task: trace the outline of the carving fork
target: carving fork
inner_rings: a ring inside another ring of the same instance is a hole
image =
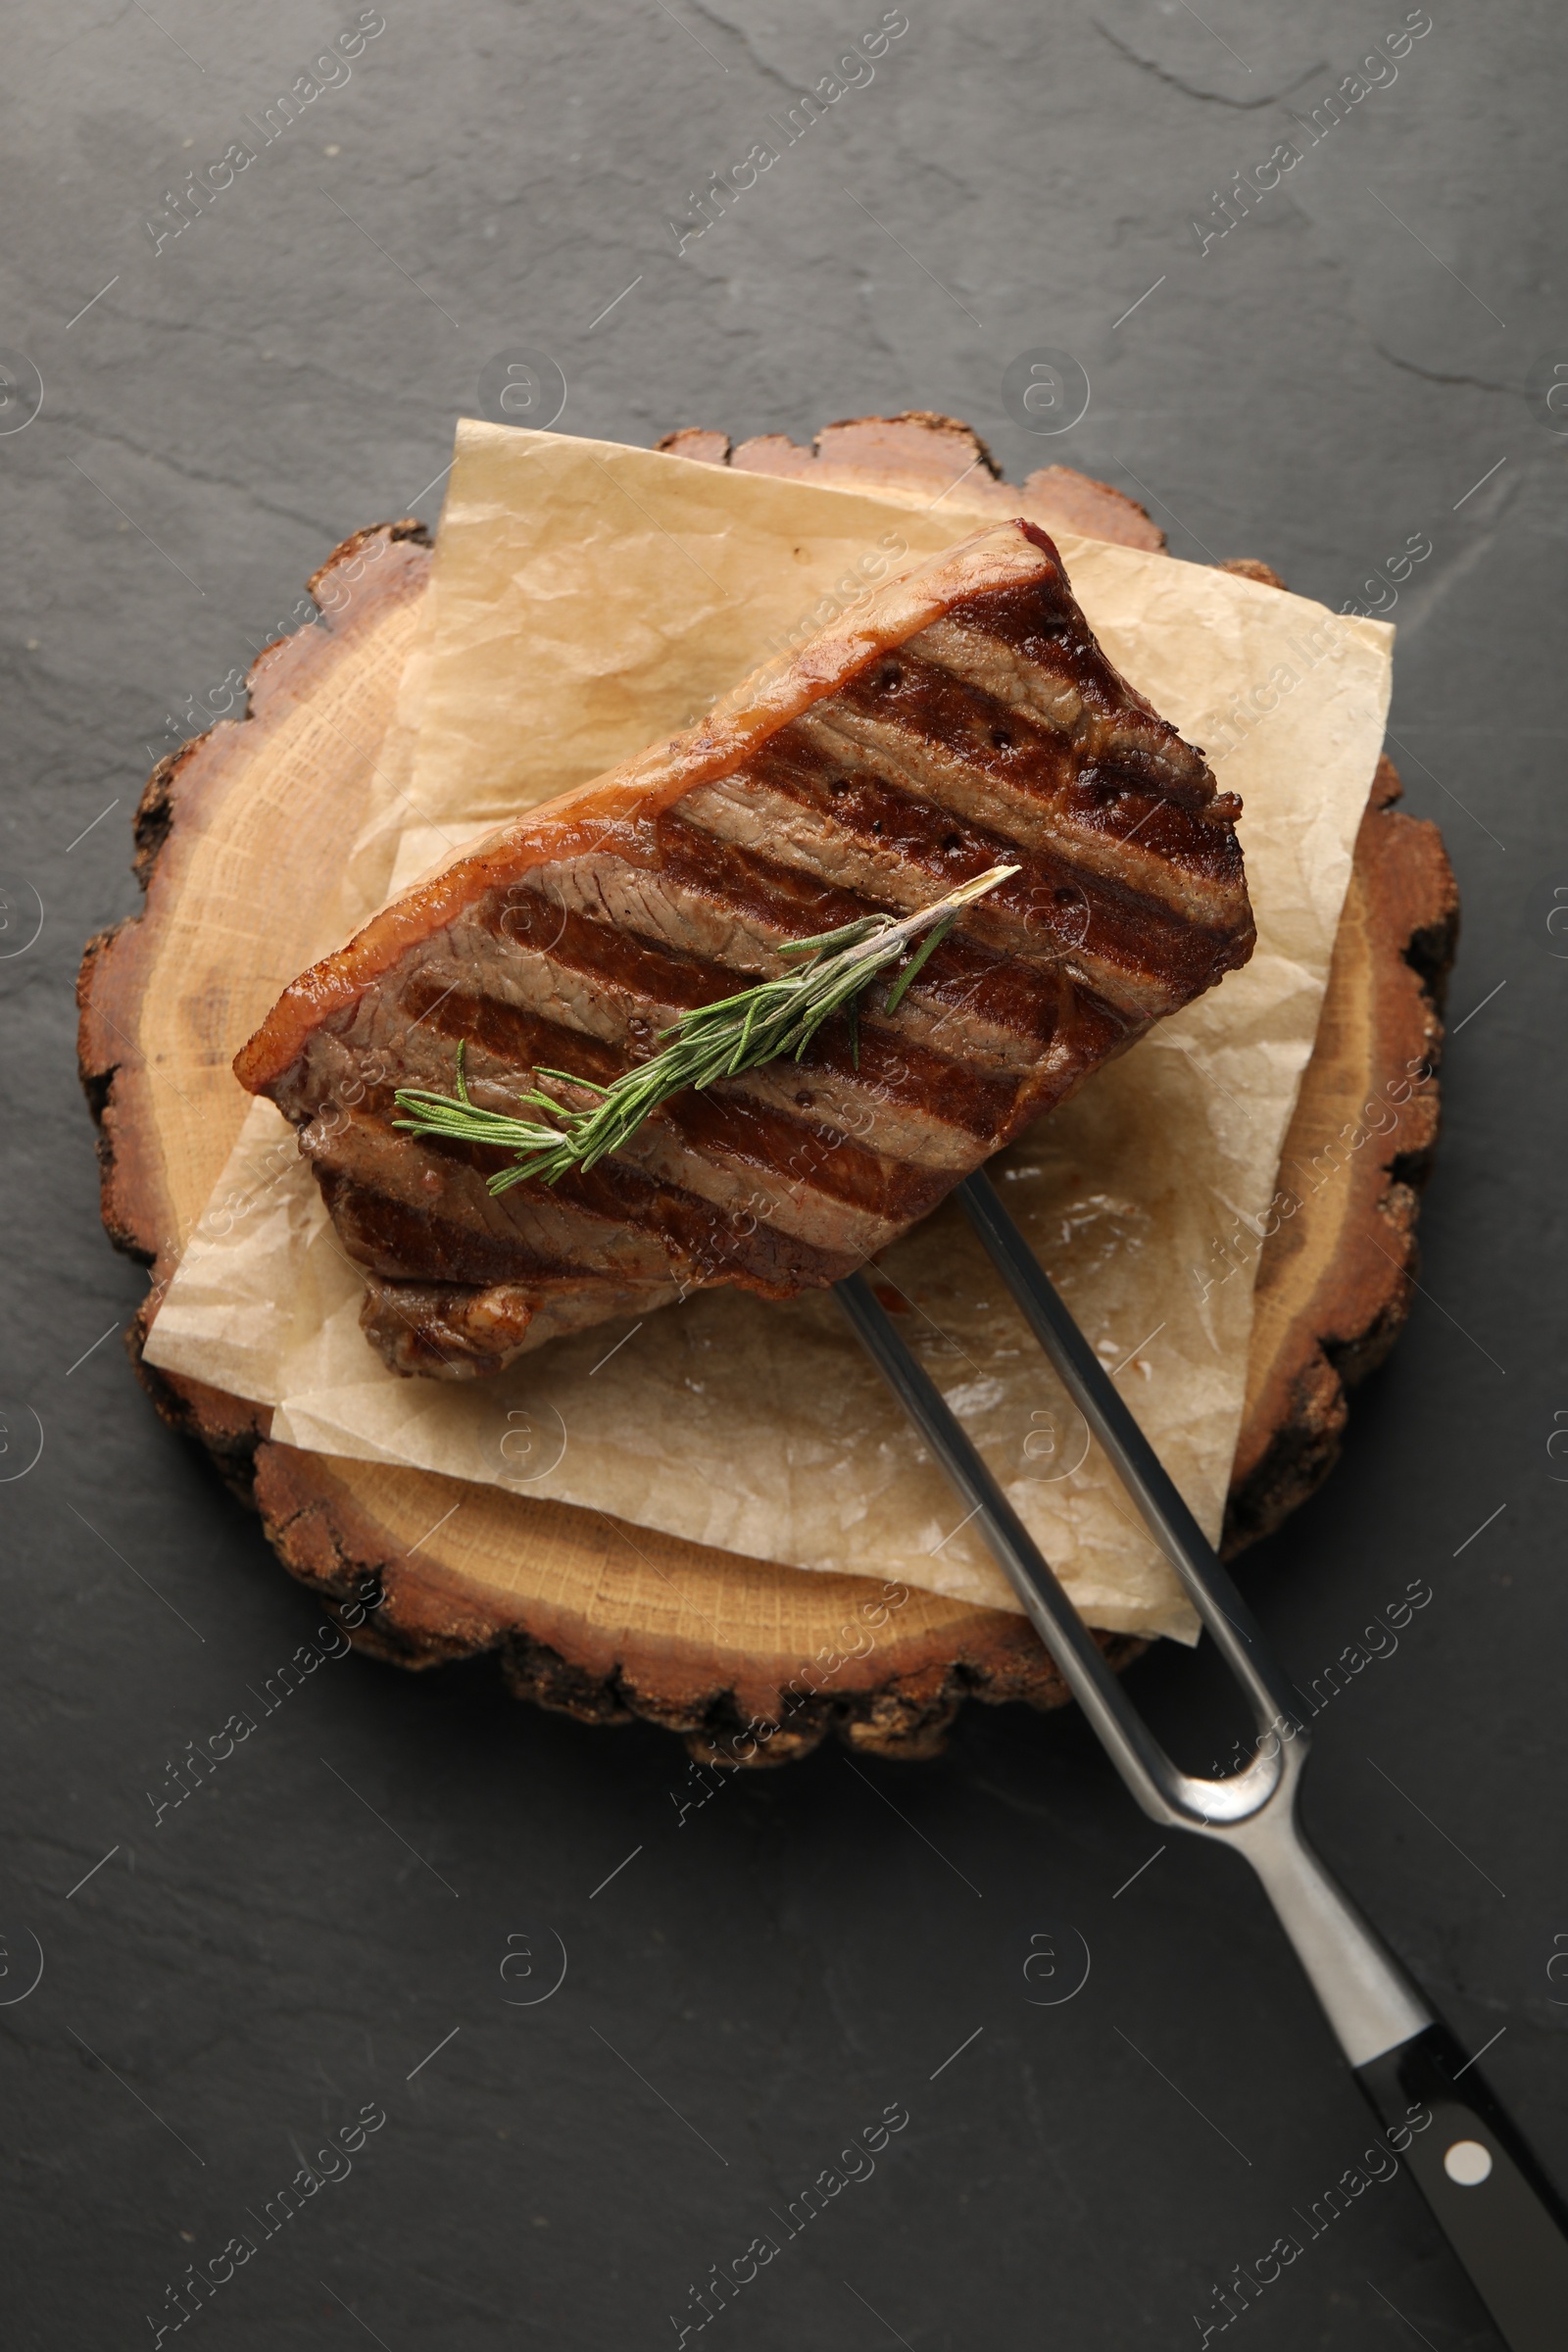
[[[1002,1489],[858,1273],[839,1282],[836,1293],[853,1328],[971,1513],[1109,1758],[1152,1821],[1237,1847],[1256,1872],[1360,2086],[1392,2140],[1397,2133],[1417,2183],[1511,2352],[1561,2352],[1568,2343],[1568,2213],[1527,2143],[1394,1956],[1307,1843],[1298,1819],[1298,1791],[1308,1744],[1285,1678],[1242,1597],[990,1182],[979,1172],[958,1186],[956,1195],[990,1256],[1249,1700],[1259,1735],[1252,1762],[1221,1781],[1191,1777],[1177,1768],[1140,1718]],[[1411,2137],[1410,2117],[1427,2109],[1433,2124]]]

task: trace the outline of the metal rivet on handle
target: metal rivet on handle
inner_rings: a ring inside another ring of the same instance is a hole
[[[1452,2143],[1444,2155],[1444,2169],[1448,2178],[1457,2184],[1466,2187],[1482,2184],[1493,2171],[1493,2158],[1490,2151],[1480,2142],[1467,2138]]]

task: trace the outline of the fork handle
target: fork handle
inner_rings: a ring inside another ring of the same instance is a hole
[[[1401,2152],[1439,2224],[1512,2352],[1561,2352],[1568,2335],[1568,2213],[1530,2148],[1446,2026],[1435,2024],[1354,2071],[1395,2150]]]

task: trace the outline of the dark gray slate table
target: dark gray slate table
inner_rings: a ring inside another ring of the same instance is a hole
[[[840,1751],[734,1785],[676,1829],[680,1749],[648,1729],[600,1734],[510,1704],[485,1665],[412,1681],[355,1658],[319,1672],[195,1799],[154,1821],[169,1763],[220,1726],[318,1622],[205,1464],[158,1426],[114,1339],[141,1285],[99,1234],[90,1133],[74,1076],[72,983],[83,936],[134,906],[126,823],[147,767],[293,608],[308,571],[354,525],[438,506],[453,426],[497,352],[544,349],[570,388],[562,427],[645,443],[683,421],[805,436],[831,417],[926,406],[971,418],[1013,475],[1054,456],[1145,499],[1183,556],[1259,555],[1336,609],[1417,536],[1433,550],[1401,584],[1395,729],[1411,807],[1442,819],[1465,894],[1444,1142],[1426,1211],[1424,1292],[1328,1489],[1248,1570],[1251,1594],[1303,1683],[1416,1575],[1434,1601],[1322,1714],[1309,1806],[1315,1831],[1568,2179],[1568,1896],[1562,1818],[1568,1385],[1561,1343],[1568,854],[1561,811],[1564,481],[1560,18],[1544,4],[1451,9],[1403,47],[1401,7],[1102,0],[1098,10],[909,5],[907,29],[876,54],[877,9],[387,3],[386,9],[62,3],[8,15],[1,484],[6,1298],[0,1343],[9,1838],[3,1895],[10,2346],[96,2347],[157,2339],[181,2278],[257,2246],[187,2322],[211,2347],[658,2346],[699,2329],[704,2282],[763,2236],[779,2249],[705,2325],[760,2348],[1196,2343],[1227,2273],[1294,2233],[1304,2252],[1236,2325],[1259,2347],[1482,2347],[1495,2341],[1404,2178],[1374,2185],[1312,2236],[1312,2207],[1370,2142],[1360,2101],[1241,1865],[1156,1844],[1074,1719],[972,1713],[938,1765],[851,1769]],[[1071,353],[1093,386],[1088,414],[1053,439],[1023,429],[1003,404],[1008,362],[1039,345]],[[1206,1763],[1204,1666],[1173,1652],[1138,1671],[1145,1701]],[[890,2108],[906,2121],[808,2222],[802,2192]],[[760,146],[779,157],[697,237],[693,195]],[[843,92],[789,142],[789,110],[835,72]],[[307,2161],[331,2174],[288,2220],[275,2200]]]

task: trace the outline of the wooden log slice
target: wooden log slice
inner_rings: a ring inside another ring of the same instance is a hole
[[[986,517],[1010,518],[1022,513],[1046,526],[1156,552],[1165,548],[1164,534],[1138,505],[1113,488],[1058,465],[1035,470],[1020,488],[1004,483],[982,440],[964,423],[931,412],[909,412],[895,417],[847,420],[824,428],[808,452],[781,435],[755,436],[732,451],[725,435],[691,427],[663,437],[658,448],[700,462],[729,464],[736,468],[868,492],[924,508],[943,503]]]
[[[1031,1626],[1016,1614],[707,1549],[586,1509],[425,1473],[310,1453],[270,1440],[270,1409],[153,1369],[140,1354],[152,1315],[219,1176],[247,1106],[229,1058],[309,956],[346,848],[357,831],[429,570],[429,540],[416,522],[356,533],[310,582],[323,619],[264,651],[250,675],[249,714],[191,741],[153,770],[135,820],[135,864],[145,908],[88,944],[78,981],[80,1072],[98,1129],[103,1219],[112,1241],[151,1268],[150,1294],[127,1338],[131,1358],[162,1416],[202,1443],[233,1490],[256,1509],[283,1565],[348,1618],[357,1644],[412,1668],[495,1649],[517,1694],[599,1723],[644,1718],[684,1734],[695,1754],[725,1763],[773,1762],[807,1751],[832,1727],[853,1745],[905,1758],[935,1753],[965,1695],[1055,1706],[1068,1694]],[[1415,1257],[1416,1192],[1437,1134],[1438,992],[1453,947],[1456,896],[1437,829],[1392,810],[1398,781],[1385,760],[1363,824],[1321,1029],[1285,1153],[1301,1204],[1263,1249],[1246,1414],[1226,1528],[1232,1549],[1279,1523],[1332,1466],[1346,1416],[1345,1390],[1387,1352],[1405,1315]],[[834,425],[808,453],[773,435],[731,451],[721,434],[674,435],[679,454],[987,513],[1025,513],[1045,523],[1157,549],[1161,535],[1121,494],[1054,466],[1007,489],[967,426],[925,415]],[[1408,1076],[1422,1066],[1392,1131],[1371,1136],[1362,1107]],[[1109,1660],[1123,1665],[1146,1645],[1133,1637],[1099,1635]]]

